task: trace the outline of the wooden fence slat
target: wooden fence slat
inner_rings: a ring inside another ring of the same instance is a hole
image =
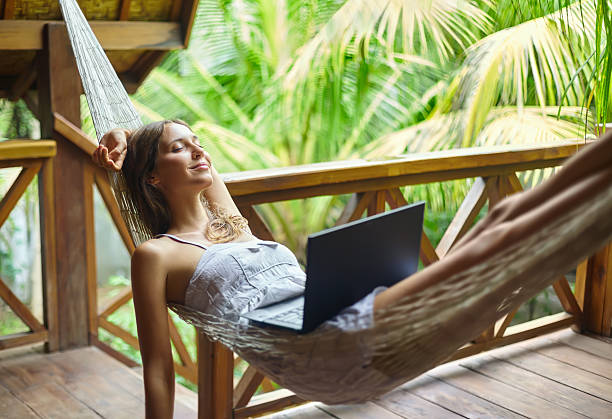
[[[306,402],[290,391],[285,389],[281,389],[254,397],[251,404],[241,408],[235,409],[233,418],[237,419],[260,415],[263,413],[282,409],[291,406],[297,405]]]
[[[512,320],[518,311],[521,305],[518,305],[504,316],[504,317],[495,323],[495,333],[494,331],[495,338],[500,338],[504,336],[505,332],[510,324]]]
[[[54,163],[53,159],[46,159],[44,162],[38,178],[40,231],[41,239],[41,255],[43,282],[43,297],[45,324],[48,331],[48,341],[46,345],[46,350],[51,351],[56,351],[59,347],[59,318],[58,295],[57,262],[55,245],[56,241],[55,209],[54,204],[55,193],[54,188]]]
[[[349,222],[351,216],[355,211],[358,204],[359,198],[359,194],[353,193],[347,203],[344,207],[341,214],[335,222],[335,226],[343,225]]]
[[[83,166],[84,201],[85,231],[86,241],[85,256],[88,261],[86,274],[88,305],[88,320],[90,339],[91,344],[91,336],[97,336],[98,331],[97,300],[97,271],[96,260],[95,237],[94,200],[93,194],[94,180],[93,164],[87,164]]]
[[[249,366],[238,383],[234,390],[233,403],[233,408],[240,408],[246,406],[253,395],[254,394],[264,378],[264,375],[251,365]]]
[[[2,226],[17,203],[31,182],[42,166],[42,162],[37,161],[32,163],[30,167],[24,167],[1,201],[0,202],[0,227]]]
[[[423,230],[421,238],[420,259],[425,266],[428,266],[435,262],[439,260],[439,257],[436,251],[431,242]]]
[[[137,350],[140,350],[138,340],[138,338],[132,335],[127,331],[121,327],[114,324],[104,318],[98,318],[99,326],[101,327],[110,333],[118,337]]]
[[[580,319],[582,316],[582,311],[572,292],[569,284],[566,278],[563,276],[553,283],[553,288],[558,297],[561,304],[565,311],[575,316]]]
[[[484,205],[488,197],[486,193],[486,182],[480,176],[474,180],[474,183],[459,208],[455,216],[446,230],[436,249],[436,253],[441,257],[445,256],[448,252],[469,229]]]
[[[107,317],[129,301],[132,297],[132,291],[130,287],[127,287],[120,292],[113,300],[109,302],[105,308],[100,312],[98,316],[102,318],[107,318]]]
[[[195,364],[191,358],[182,340],[182,338],[172,318],[168,312],[168,321],[170,337],[173,344],[178,354],[181,361],[186,369],[193,370],[193,375],[196,376],[195,369]]]
[[[35,317],[26,305],[21,302],[18,298],[3,281],[0,277],[0,298],[2,298],[17,316],[34,332],[38,332],[46,329]]]
[[[364,212],[369,206],[371,202],[376,196],[376,191],[371,191],[362,194],[358,194],[359,199],[354,211],[349,218],[348,222],[354,221],[360,218]]]
[[[48,334],[47,330],[43,330],[35,332],[30,332],[18,333],[10,335],[0,336],[0,350],[12,348],[20,346],[29,345],[40,342],[44,342],[48,340]]]

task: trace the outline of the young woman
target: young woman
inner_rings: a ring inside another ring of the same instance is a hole
[[[147,125],[132,133],[117,128],[104,136],[93,157],[96,163],[110,170],[123,170],[132,198],[154,238],[140,245],[132,256],[131,279],[144,372],[147,417],[171,417],[174,397],[174,375],[167,318],[167,303],[174,301],[236,322],[240,313],[302,293],[305,277],[292,253],[281,244],[257,239],[250,231],[208,155],[188,126],[181,121],[162,121]],[[477,264],[582,202],[587,201],[612,183],[612,134],[588,147],[567,163],[560,173],[538,187],[504,200],[480,223],[455,246],[450,254],[441,261],[386,290],[378,289],[322,326],[347,330],[374,326],[377,309],[391,306],[403,298]],[[368,322],[354,320],[368,318]]]

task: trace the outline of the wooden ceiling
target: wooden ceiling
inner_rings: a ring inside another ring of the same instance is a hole
[[[195,16],[198,0],[78,0],[79,5],[127,90],[131,93],[135,91],[147,75],[161,60],[168,51],[186,47]],[[43,30],[47,23],[62,21],[58,0],[0,0],[0,84],[0,96],[14,100],[24,97],[29,91],[36,89],[37,71],[37,56],[44,47]]]

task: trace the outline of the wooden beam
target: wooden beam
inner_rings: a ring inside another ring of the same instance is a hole
[[[290,406],[294,406],[307,402],[290,391],[285,389],[281,389],[253,397],[252,401],[249,405],[242,408],[235,409],[233,418],[237,419],[258,416],[266,412],[276,411]]]
[[[37,162],[30,167],[24,168],[20,173],[17,178],[6,193],[0,202],[0,227],[2,226],[17,203],[33,179],[40,169],[42,164],[41,162]]]
[[[107,306],[102,309],[98,315],[99,317],[106,318],[113,313],[119,308],[125,304],[132,299],[132,291],[130,287],[127,287],[120,291],[120,293],[112,299],[108,304],[107,302]]]
[[[140,350],[138,340],[138,338],[134,336],[126,330],[119,326],[103,318],[99,318],[99,326],[101,327],[113,335],[121,339],[133,348],[138,351]]]
[[[120,0],[120,6],[118,20],[123,21],[127,21],[129,18],[129,14],[130,10],[131,0]]]
[[[38,77],[41,133],[43,137],[51,136],[56,140],[57,152],[55,159],[53,179],[54,185],[55,242],[51,244],[55,249],[57,276],[57,301],[59,324],[59,349],[63,350],[89,344],[89,336],[87,275],[92,261],[82,253],[87,246],[86,213],[86,196],[83,180],[84,161],[82,152],[71,142],[54,130],[54,112],[59,113],[76,127],[80,125],[80,80],[65,25],[57,22],[45,25],[44,38],[45,47],[41,52],[39,63]]]
[[[3,14],[3,19],[6,20],[14,19],[15,6],[16,0],[6,0],[4,1]]]
[[[167,51],[146,51],[137,60],[129,71],[129,82],[133,83],[137,88],[141,84],[152,70],[159,65],[167,53]]]
[[[224,174],[223,179],[231,193],[235,197],[263,195],[261,199],[250,199],[249,203],[260,202],[272,202],[275,200],[263,198],[265,193],[287,191],[287,197],[282,199],[291,199],[292,191],[315,191],[319,194],[335,190],[358,191],[389,189],[398,186],[483,176],[497,176],[530,169],[557,166],[583,146],[585,142],[569,141],[556,146],[532,147],[506,147],[461,149],[444,152],[416,153],[412,155],[381,161],[352,160],[269,169]],[[353,187],[342,189],[342,185]]]
[[[40,323],[25,304],[22,303],[18,298],[3,281],[0,277],[0,296],[18,317],[34,332],[45,330],[44,326]]]
[[[170,15],[170,21],[174,21],[172,22],[178,21],[181,17],[183,1],[181,0],[173,0]]]
[[[233,386],[233,356],[231,351],[218,342],[213,343],[203,334],[198,331],[198,419],[228,419],[232,418]]]
[[[53,159],[49,158],[44,160],[43,165],[38,177],[40,234],[41,242],[42,275],[44,315],[44,322],[48,332],[48,339],[45,349],[50,352],[55,351],[59,348],[59,320],[58,297],[57,263],[55,243],[56,243],[55,210],[54,174]]]
[[[10,335],[0,336],[0,350],[37,343],[46,341],[48,335],[46,329],[38,332],[27,332],[14,334]]]
[[[93,194],[94,182],[94,168],[92,163],[83,165],[84,204],[85,216],[85,234],[86,238],[85,257],[88,262],[87,267],[86,279],[87,285],[89,332],[90,343],[92,343],[92,337],[97,336],[98,332],[97,299],[97,269],[96,264],[95,227],[95,219]]]
[[[274,241],[274,238],[270,230],[256,210],[251,206],[243,206],[239,207],[240,213],[249,221],[249,227],[254,235],[261,239]]]
[[[0,142],[0,161],[23,160],[27,159],[46,158],[52,157],[56,155],[56,142],[52,140],[12,140]]]
[[[182,9],[181,20],[180,24],[181,28],[182,41],[185,48],[188,46],[189,41],[199,1],[200,0],[182,0]]]
[[[473,184],[448,228],[446,230],[436,249],[436,253],[442,257],[446,255],[455,244],[469,229],[480,211],[486,202],[487,198],[486,191],[486,182],[480,177],[475,179]]]
[[[261,383],[265,376],[257,370],[254,366],[250,365],[249,366],[242,376],[234,391],[233,404],[233,408],[240,408],[247,405]]]
[[[97,142],[86,134],[79,128],[58,112],[54,112],[53,117],[53,129],[70,141],[76,146],[89,156],[91,156],[98,146]]]
[[[104,50],[162,50],[166,51],[185,47],[181,33],[181,24],[173,22],[99,21],[90,21],[90,26]],[[43,29],[46,24],[65,25],[56,21],[30,20],[4,20],[0,26],[0,50],[43,50]]]

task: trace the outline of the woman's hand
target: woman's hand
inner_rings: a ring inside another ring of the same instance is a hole
[[[94,163],[106,169],[116,171],[120,171],[126,155],[127,149],[127,139],[130,135],[130,131],[125,129],[117,128],[106,133],[102,138],[98,147],[94,152],[92,156]]]

